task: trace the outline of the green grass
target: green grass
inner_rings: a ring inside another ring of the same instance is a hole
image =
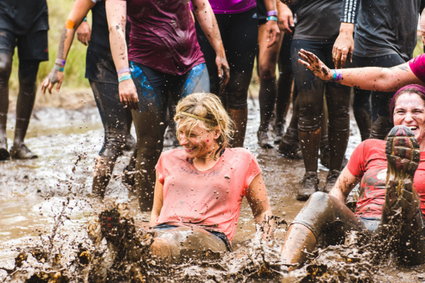
[[[74,0],[47,0],[49,11],[49,24],[50,28],[48,37],[49,41],[49,61],[43,62],[40,65],[38,76],[38,85],[40,85],[41,81],[48,75],[54,64],[58,47],[60,35],[62,33],[65,22]],[[84,78],[85,70],[85,65],[86,47],[75,39],[69,54],[65,70],[65,78],[62,88],[85,88],[89,87],[88,81]],[[18,60],[15,49],[15,54],[13,62],[13,68],[9,83],[11,95],[16,95],[18,88],[18,77],[17,73],[18,67]]]

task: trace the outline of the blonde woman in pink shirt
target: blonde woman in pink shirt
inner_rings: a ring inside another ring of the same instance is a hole
[[[228,148],[232,133],[232,122],[217,96],[205,93],[196,93],[183,98],[177,105],[175,118],[177,129],[177,135],[181,148],[173,149],[162,153],[156,166],[156,180],[153,207],[150,224],[157,233],[151,248],[152,253],[164,257],[178,257],[182,252],[203,250],[222,251],[231,250],[231,242],[235,234],[243,197],[246,197],[251,208],[256,222],[262,226],[266,236],[270,236],[271,226],[269,220],[271,213],[267,192],[258,163],[253,155],[243,148]]]

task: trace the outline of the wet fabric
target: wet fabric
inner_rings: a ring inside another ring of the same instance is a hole
[[[18,35],[15,33],[8,30],[0,30],[0,51],[9,54],[13,54],[16,46],[18,50],[18,56],[20,60],[39,61],[48,61],[48,30],[43,30],[37,31],[22,35]]]
[[[251,9],[255,7],[256,5],[256,0],[209,0],[211,6],[215,14],[232,14],[241,13]]]
[[[419,15],[421,11],[421,0],[411,0],[407,1],[393,0],[359,0],[359,4],[357,20],[355,32],[355,45],[354,54],[358,56],[367,57],[372,57],[391,54],[397,54],[406,61],[410,59],[416,44],[416,35]]]
[[[205,230],[209,232],[224,242],[228,251],[232,251],[232,247],[231,244],[224,233],[217,231],[216,231],[205,229]],[[180,226],[177,225],[161,224],[158,225],[154,226],[153,229],[158,230],[169,230]]]
[[[187,1],[164,0],[160,1],[148,0],[127,0],[127,8],[128,20],[131,26],[129,38],[129,60],[146,66],[158,71],[169,74],[182,75],[186,73],[195,66],[205,62],[201,50],[197,41],[193,17]]]
[[[109,37],[109,33],[106,15],[105,5],[105,1],[98,1],[91,10],[92,14],[92,28],[91,39],[87,49],[86,64],[86,78],[93,81],[105,83],[110,83],[114,82],[118,85],[118,80],[115,67],[110,50]]]
[[[425,85],[425,54],[422,54],[418,56],[409,61],[409,66],[411,70],[417,78],[419,78]]]
[[[0,30],[8,30],[18,35],[22,35],[39,31],[49,29],[48,20],[48,9],[46,0],[0,0]]]
[[[369,218],[380,218],[382,214],[382,210],[385,199],[386,190],[385,188],[387,169],[387,161],[385,151],[385,141],[373,139],[369,139],[361,143],[353,152],[347,165],[348,170],[355,176],[361,178],[360,185],[360,197],[357,203],[355,213],[359,216]],[[415,173],[413,183],[420,200],[420,207],[423,215],[425,215],[425,152],[420,152],[420,162],[418,168]]]
[[[209,73],[211,88],[211,92],[219,96],[226,108],[231,109],[245,109],[247,106],[247,100],[248,90],[251,79],[255,56],[257,55],[258,21],[253,17],[257,9],[252,9],[243,13],[235,14],[217,14],[216,16],[230,69],[230,80],[223,91],[220,91],[220,83],[217,72],[217,67],[215,63],[216,54],[198,24],[196,26],[200,45],[204,54]]]
[[[242,200],[251,182],[260,172],[259,166],[254,156],[244,148],[227,148],[213,167],[204,171],[197,170],[187,156],[183,149],[175,149],[163,152],[156,166],[158,181],[163,184],[163,205],[157,223],[188,223],[201,225],[211,230],[215,230],[225,234],[231,242],[236,231]]]
[[[169,99],[173,99],[175,102],[189,94],[196,92],[209,92],[210,85],[208,79],[208,73],[205,63],[195,66],[184,75],[172,75],[162,73],[143,65],[138,64],[134,62],[130,62],[131,74],[138,90],[139,106],[139,112],[150,112],[158,117],[165,117]]]
[[[297,8],[295,30],[293,36],[294,39],[312,40],[321,40],[335,38],[339,35],[340,20],[343,16],[343,8],[350,12],[353,11],[354,0],[307,0],[300,3]],[[354,22],[355,19],[346,17],[341,20],[345,22]]]
[[[104,129],[104,142],[98,156],[115,158],[123,153],[122,152],[125,145],[126,138],[130,131],[129,127],[131,126],[131,114],[128,108],[124,108],[124,104],[120,103],[118,92],[118,84],[114,81],[111,83],[105,83],[90,80],[90,85],[92,89],[97,107],[101,118]]]

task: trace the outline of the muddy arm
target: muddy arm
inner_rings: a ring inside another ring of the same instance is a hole
[[[349,194],[354,187],[358,182],[359,181],[357,177],[352,174],[351,173],[348,169],[349,168],[345,167],[339,176],[334,186],[329,193],[329,194],[345,204],[346,199]]]
[[[226,56],[221,36],[215,16],[209,3],[207,0],[191,0],[194,8],[194,14],[201,28],[215,52],[216,54],[216,62],[218,73],[218,77],[223,80],[224,85],[228,83],[230,77],[229,66]]]
[[[158,176],[157,174],[154,192],[154,198],[152,212],[151,211],[150,226],[152,227],[156,225],[157,225],[157,220],[160,214],[163,204],[163,184],[161,184],[158,180]]]
[[[43,93],[47,90],[51,93],[53,87],[56,83],[56,90],[59,90],[62,84],[64,77],[64,63],[57,63],[62,60],[65,62],[72,44],[76,30],[79,26],[88,12],[95,4],[90,0],[76,0],[73,5],[72,9],[69,14],[65,23],[64,27],[59,44],[57,55],[57,61],[48,76],[42,81],[41,89]]]
[[[111,51],[116,70],[120,72],[122,78],[126,77],[127,78],[119,81],[119,94],[121,103],[130,107],[130,108],[137,109],[137,105],[138,99],[136,87],[130,75],[128,57],[127,46],[125,34],[126,28],[126,10],[127,6],[126,1],[116,0],[107,0],[105,4],[108,24]]]
[[[308,51],[301,49],[299,53],[299,57],[298,61],[311,71],[317,76],[323,80],[332,80],[344,85],[357,87],[362,89],[386,92],[395,91],[401,87],[408,84],[424,84],[420,79],[416,77],[410,68],[408,63],[404,63],[400,65],[391,68],[373,67],[369,67],[355,68],[332,70],[328,67],[314,54]]]
[[[253,180],[249,186],[246,195],[249,204],[252,210],[254,216],[255,222],[261,226],[263,230],[264,236],[265,238],[272,238],[274,225],[271,218],[272,214],[266,188],[261,174],[260,172]]]

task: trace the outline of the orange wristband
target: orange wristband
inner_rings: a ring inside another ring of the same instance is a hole
[[[69,19],[68,19],[65,24],[65,28],[68,29],[74,29],[75,23],[75,22]]]

